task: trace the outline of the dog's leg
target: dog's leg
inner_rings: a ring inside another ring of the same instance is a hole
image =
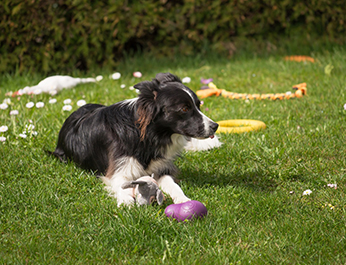
[[[117,206],[119,207],[122,205],[132,206],[135,202],[132,192],[132,189],[124,189],[123,190],[122,185],[129,180],[124,177],[118,176],[114,176],[110,179],[107,177],[101,177],[100,179],[106,184],[105,188],[109,193],[109,195],[116,198],[117,200]]]
[[[175,183],[172,177],[168,175],[164,175],[158,179],[158,184],[162,190],[164,192],[168,194],[172,199],[175,204],[186,202],[192,200],[187,197],[186,196],[178,184]]]
[[[106,190],[108,190],[112,196],[116,198],[118,206],[122,205],[132,205],[136,202],[130,189],[123,189],[122,186],[125,182],[133,181],[137,179],[142,176],[146,175],[146,172],[141,168],[143,168],[135,158],[129,157],[125,157],[121,159],[123,160],[119,160],[112,163],[111,164],[105,177],[101,178],[106,185]],[[114,165],[119,165],[118,170],[114,170]]]

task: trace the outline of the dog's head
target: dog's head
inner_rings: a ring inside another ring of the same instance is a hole
[[[200,111],[200,102],[195,93],[181,82],[177,76],[169,73],[158,73],[153,81],[145,81],[133,86],[140,91],[139,97],[137,103],[138,122],[141,133],[141,139],[145,139],[144,138],[148,124],[153,124],[172,133],[177,133],[185,136],[202,139],[213,137],[219,125],[214,122]]]

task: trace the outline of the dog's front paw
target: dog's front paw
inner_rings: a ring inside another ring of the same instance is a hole
[[[133,199],[132,197],[128,200],[123,200],[117,199],[117,206],[119,207],[124,206],[128,206],[130,207],[134,205],[135,203],[134,197]]]
[[[119,207],[123,205],[128,206],[133,206],[135,204],[135,200],[133,196],[127,192],[119,191],[117,194],[116,198],[117,200],[117,206]]]
[[[178,204],[186,202],[192,200],[185,196],[184,197],[180,197],[176,198],[173,199],[174,204]]]

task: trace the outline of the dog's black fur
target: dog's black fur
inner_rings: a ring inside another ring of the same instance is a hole
[[[171,74],[159,74],[151,81],[144,81],[134,86],[140,91],[138,98],[120,102],[110,106],[105,106],[97,104],[87,104],[70,115],[63,124],[59,134],[57,146],[53,154],[64,161],[71,160],[84,169],[89,169],[100,175],[106,175],[110,179],[123,165],[125,156],[133,158],[143,167],[140,171],[147,171],[151,163],[162,160],[159,167],[155,166],[155,172],[148,172],[148,174],[154,173],[157,179],[163,175],[175,175],[176,169],[173,163],[173,158],[182,150],[171,145],[177,144],[172,142],[172,134],[178,134],[183,139],[188,140],[192,137],[201,139],[212,137],[217,129],[218,124],[212,121],[200,112],[200,102],[194,92],[182,84],[179,78]],[[133,180],[142,176],[131,176]]]

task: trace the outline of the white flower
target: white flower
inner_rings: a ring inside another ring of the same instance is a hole
[[[42,102],[37,102],[36,104],[36,108],[43,108],[45,104]]]
[[[8,108],[8,104],[4,103],[3,103],[1,104],[0,105],[0,109],[4,110]]]
[[[337,189],[337,184],[327,184],[327,186],[332,188]]]
[[[102,75],[98,75],[96,78],[96,81],[100,81],[104,78],[103,77]]]
[[[30,124],[26,125],[25,124],[25,129],[22,134],[19,135],[20,137],[25,138],[28,136],[26,135],[35,136],[39,133],[35,131],[34,132],[35,126],[36,125]]]
[[[182,79],[182,83],[190,83],[191,82],[191,78],[189,77],[185,77]]]
[[[142,73],[138,71],[137,71],[133,73],[133,76],[137,78],[141,78],[142,77]]]
[[[305,195],[309,195],[313,192],[309,189],[308,189],[304,191],[303,193],[304,197]]]
[[[55,104],[57,101],[57,99],[53,98],[54,99],[50,99],[49,102],[51,104]]]
[[[26,104],[27,109],[28,108],[32,108],[35,104],[32,102],[30,102]]]
[[[134,87],[132,86],[129,87],[130,90],[134,90]]]
[[[31,130],[35,129],[35,126],[32,124],[28,124],[30,125],[25,125],[26,129]]]
[[[126,87],[126,85],[125,84],[121,84],[121,86],[120,86],[122,89]]]
[[[22,133],[26,134],[28,132],[32,134],[34,133],[35,126],[32,124],[28,124],[30,125],[25,125],[25,131]]]
[[[65,111],[71,111],[72,110],[72,106],[70,105],[67,105],[63,106],[62,110]]]
[[[5,142],[6,141],[6,137],[2,136],[0,138],[0,142]]]
[[[9,98],[6,98],[2,101],[4,102],[2,103],[11,104],[11,99]]]
[[[53,96],[57,94],[59,92],[56,90],[52,90],[48,92],[50,93],[49,94]]]
[[[42,91],[39,87],[37,90],[36,88],[33,92],[33,94],[38,95],[42,93]]]
[[[113,80],[117,80],[120,79],[121,75],[119,72],[115,72],[117,73],[113,73],[111,76],[111,77]]]
[[[11,110],[10,113],[11,116],[14,116],[19,114],[19,111],[17,110]]]
[[[72,100],[71,99],[67,99],[62,102],[66,105],[67,105],[71,104]]]
[[[0,132],[6,132],[8,130],[8,126],[0,126]]]
[[[27,135],[24,133],[18,135],[22,138],[27,138]]]
[[[80,100],[78,101],[77,102],[77,106],[79,106],[80,107],[85,105],[86,103],[86,101],[84,100]]]

